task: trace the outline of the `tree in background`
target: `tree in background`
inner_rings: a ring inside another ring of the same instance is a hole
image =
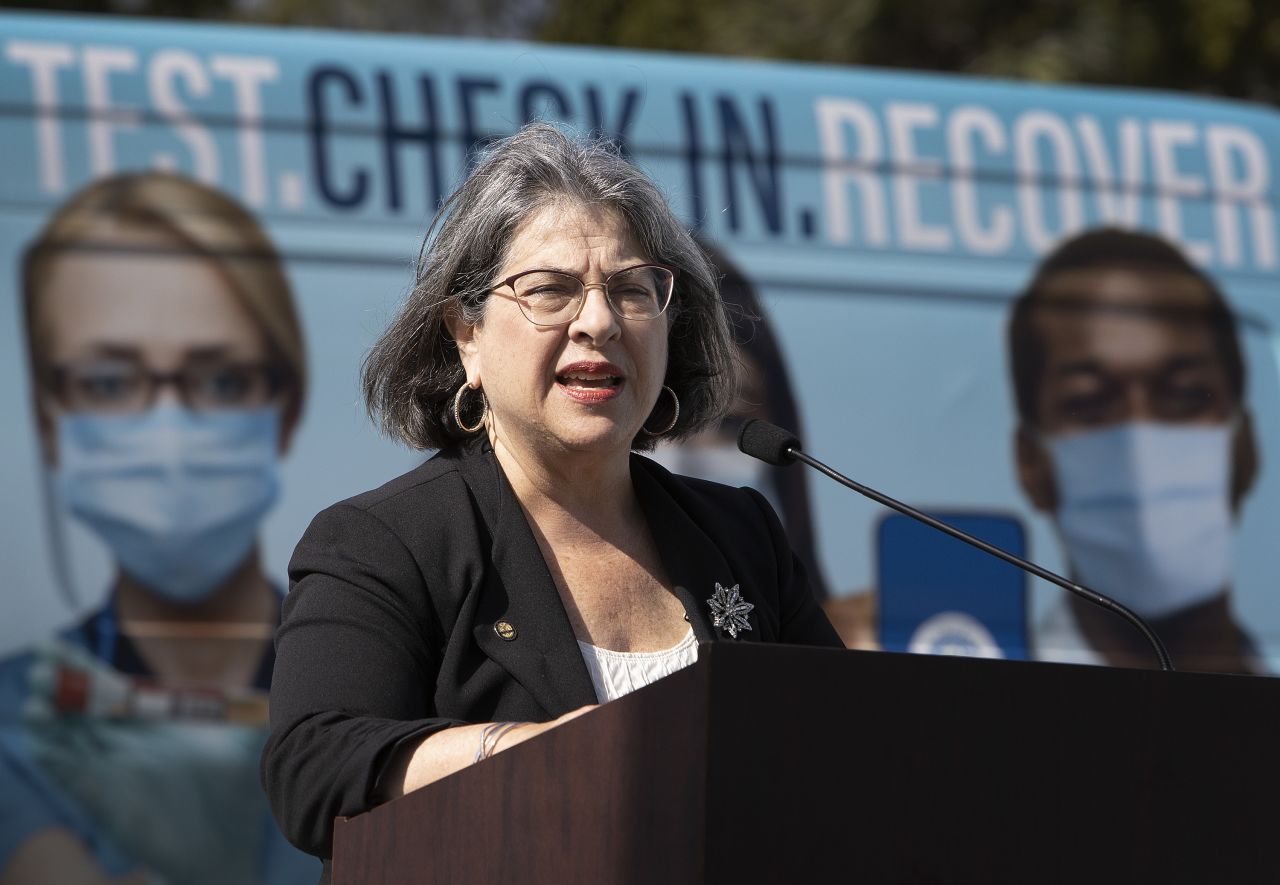
[[[0,0],[0,7],[21,8],[78,13],[113,14],[258,24],[319,27],[345,30],[513,38],[532,38],[547,15],[551,0]]]
[[[538,37],[551,41],[977,74],[1044,81],[1094,83],[1187,90],[1273,102],[1280,96],[1280,2],[1273,0],[876,0],[697,0],[557,0],[545,18]]]
[[[542,39],[555,42],[990,75],[1053,82],[1095,83],[1184,90],[1270,102],[1280,101],[1280,0],[793,0],[369,0],[0,0],[5,6],[332,27],[344,29]]]

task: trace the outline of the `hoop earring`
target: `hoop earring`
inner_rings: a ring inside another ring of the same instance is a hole
[[[655,437],[661,436],[671,431],[677,424],[680,414],[680,402],[675,392],[671,387],[664,385],[662,389],[670,394],[673,404],[673,414],[671,420],[666,426],[659,430],[651,430],[647,427],[642,425],[642,430],[645,434]]]
[[[468,434],[474,433],[481,429],[488,412],[487,398],[481,389],[480,394],[482,401],[482,410],[479,418],[473,425],[469,426],[464,423],[461,416],[461,398],[465,390],[472,389],[465,382],[457,391],[453,399],[452,408],[454,418],[459,429]]]

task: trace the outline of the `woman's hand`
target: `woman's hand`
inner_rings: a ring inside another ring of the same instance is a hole
[[[417,745],[403,748],[384,772],[377,791],[376,801],[383,802],[396,798],[463,769],[476,760],[478,748],[489,722],[449,728],[431,735]],[[492,744],[487,755],[500,752],[555,728],[596,708],[598,704],[589,704],[568,712],[553,720],[542,723],[522,723],[504,732]]]

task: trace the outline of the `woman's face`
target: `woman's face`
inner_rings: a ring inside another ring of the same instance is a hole
[[[526,319],[506,286],[490,295],[481,324],[470,329],[453,327],[469,382],[481,384],[489,403],[492,439],[518,456],[532,456],[548,463],[569,452],[626,453],[657,400],[666,373],[668,322],[666,313],[650,320],[622,320],[611,310],[601,288],[589,288],[577,318],[560,326],[536,326]],[[601,284],[612,272],[650,261],[621,217],[611,209],[564,202],[548,206],[533,214],[517,229],[495,282],[521,272],[536,269],[558,270],[577,276],[586,284]]]
[[[117,414],[137,408],[125,395],[141,372],[173,378],[185,372],[185,385],[207,405],[229,408],[261,407],[264,392],[259,383],[249,383],[246,370],[267,365],[270,355],[260,328],[209,260],[181,253],[182,245],[164,232],[105,223],[85,237],[95,245],[92,250],[66,252],[55,260],[37,296],[34,332],[39,363],[62,372],[59,397],[42,390],[43,435],[52,460],[56,460],[50,419],[59,414],[78,411]],[[148,406],[169,402],[185,404],[176,383],[160,384]]]

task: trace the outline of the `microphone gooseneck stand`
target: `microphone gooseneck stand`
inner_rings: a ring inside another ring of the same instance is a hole
[[[847,477],[801,450],[798,438],[783,429],[755,418],[743,426],[739,436],[739,448],[746,454],[779,466],[799,461],[858,493],[868,498],[1018,567],[1120,617],[1136,628],[1152,647],[1163,671],[1174,671],[1168,651],[1154,631],[1141,617],[1122,604],[1102,594],[1060,576],[1034,563],[1006,551],[945,523],[910,506]]]

